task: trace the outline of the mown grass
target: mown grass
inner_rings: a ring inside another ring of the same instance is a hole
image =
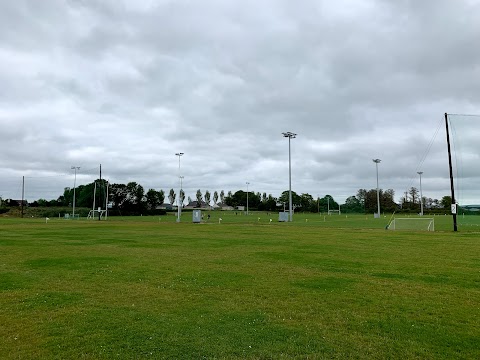
[[[406,358],[455,359],[480,358],[480,246],[474,218],[468,231],[451,232],[451,217],[437,217],[435,225],[437,232],[384,231],[388,218],[378,219],[362,216],[342,216],[296,215],[294,223],[277,223],[273,214],[233,215],[214,213],[207,224],[191,224],[191,214],[183,214],[184,222],[177,224],[173,215],[161,217],[112,218],[105,222],[81,220],[0,219],[0,354],[2,359],[217,358],[277,359],[334,358]]]

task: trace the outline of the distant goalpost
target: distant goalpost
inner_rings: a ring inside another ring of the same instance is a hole
[[[107,219],[108,213],[108,192],[109,184],[107,181],[107,188],[105,205],[105,209],[101,209],[103,208],[101,206],[96,209],[95,208],[96,190],[97,186],[97,182],[95,180],[94,191],[93,202],[93,206],[92,210],[90,210],[88,214],[87,219],[99,219],[97,220]]]
[[[328,215],[336,214],[341,215],[341,210],[339,209],[337,210],[328,210]]]
[[[98,219],[100,220],[105,218],[106,212],[108,210],[101,210],[100,208],[97,210],[90,210],[88,215],[87,218],[88,219]]]
[[[338,206],[338,209],[330,209],[330,198],[328,198],[327,207],[327,214],[329,215],[336,214],[341,215],[340,203]]]
[[[426,231],[435,231],[434,222],[434,218],[428,218],[423,217],[419,218],[394,218],[387,227],[387,230],[405,230]]]

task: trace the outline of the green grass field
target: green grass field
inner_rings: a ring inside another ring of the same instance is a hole
[[[372,216],[296,214],[294,223],[277,223],[278,214],[260,214],[242,215],[214,213],[207,223],[191,224],[191,213],[183,213],[183,223],[175,223],[175,216],[123,218],[111,218],[106,221],[49,219],[0,219],[0,359],[163,359],[283,359],[359,358],[364,359],[476,359],[480,358],[480,257],[479,217],[459,217],[459,233],[452,232],[451,216],[436,216],[434,232],[384,230],[390,216],[374,220]]]

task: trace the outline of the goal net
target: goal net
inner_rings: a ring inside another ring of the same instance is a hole
[[[100,219],[98,220],[104,219],[106,211],[107,210],[90,210],[88,215],[87,218],[88,219]]]
[[[472,115],[448,114],[448,120],[451,146],[453,173],[455,189],[455,196],[456,200],[461,206],[465,205],[478,204],[480,201],[480,189],[478,185],[478,180],[480,176],[480,169],[478,166],[478,137],[480,134],[480,126],[478,125],[480,120],[480,115]]]
[[[387,227],[388,230],[403,230],[426,231],[434,231],[434,218],[418,217],[420,218],[394,218]]]

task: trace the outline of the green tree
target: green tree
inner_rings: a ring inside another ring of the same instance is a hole
[[[338,210],[339,206],[338,204],[331,195],[325,195],[324,197],[318,200],[318,206],[321,212],[326,212],[329,210]]]
[[[358,200],[356,196],[351,196],[346,199],[345,203],[342,207],[342,211],[344,212],[351,213],[360,213],[364,212],[364,209],[359,199]]]
[[[160,204],[163,204],[165,200],[165,194],[163,190],[162,189],[157,192],[158,198]]]
[[[145,192],[143,186],[135,182],[130,182],[127,184],[127,188],[130,207],[130,211],[137,214],[141,214],[146,209],[146,205]]]
[[[144,188],[139,184],[135,182],[131,182],[126,185],[124,184],[111,184],[109,187],[109,200],[112,204],[114,209],[120,210],[123,215],[139,215],[147,209],[147,198],[145,195]],[[91,199],[93,202],[93,194]]]
[[[317,207],[316,205],[317,203],[316,202],[310,194],[306,193],[302,193],[300,196],[301,206],[301,210],[305,212],[315,212]]]
[[[153,189],[149,189],[146,194],[145,197],[146,197],[146,201],[148,208],[152,210],[157,208],[163,201],[160,201],[160,199],[159,192]]]
[[[123,204],[127,201],[127,192],[126,185],[124,184],[115,184],[115,183],[110,185],[109,190],[109,199],[114,209],[120,210],[123,208]]]
[[[265,203],[264,208],[265,211],[276,211],[277,209],[277,204],[278,200],[270,194],[269,194]]]
[[[417,188],[415,187],[411,187],[409,191],[409,194],[412,200],[413,205],[416,204],[419,199],[419,192]]]
[[[179,195],[180,206],[183,207],[184,202],[185,198],[185,193],[183,189],[181,189]]]
[[[214,204],[217,204],[219,196],[217,191],[214,191],[213,200]]]
[[[59,206],[68,206],[68,202],[65,197],[66,196],[62,195],[57,198],[58,207]]]
[[[94,183],[90,183],[90,184],[83,185],[79,185],[75,190],[76,200],[76,206],[79,207],[86,207],[91,208],[93,204],[94,198]]]
[[[201,206],[203,195],[202,197],[202,193],[200,189],[198,189],[196,193],[196,196],[197,206]]]
[[[247,201],[247,191],[239,190],[232,195],[230,191],[231,196],[227,196],[225,199],[225,203],[230,206],[236,207],[239,206],[244,206],[246,209]],[[258,193],[248,192],[248,197],[249,209],[258,209],[260,203],[261,198]]]
[[[285,204],[285,208],[288,209],[289,207],[289,190],[285,190],[287,191],[282,192],[281,196],[277,199],[280,203]],[[301,197],[294,191],[292,191],[292,208],[294,209],[297,207],[301,207]]]
[[[356,196],[359,201],[361,206],[363,209],[364,213],[366,213],[366,206],[367,190],[365,189],[359,189]]]
[[[361,198],[363,200],[363,205],[365,213],[376,213],[378,209],[377,198],[377,189],[364,190],[366,189],[360,189],[357,193],[357,197],[362,204]],[[396,211],[397,205],[394,201],[394,190],[390,189],[384,191],[381,189],[379,189],[379,198],[380,202],[381,212],[391,212]]]
[[[441,200],[440,199],[440,204],[443,209],[450,209],[452,204],[452,200],[451,196],[443,196]]]
[[[174,189],[172,189],[174,188],[170,189],[168,198],[169,200],[171,206],[172,204],[172,207],[175,201],[176,197],[176,195]]]
[[[207,190],[206,189],[204,197],[205,201],[205,202],[207,205],[208,206],[210,205],[211,195],[209,191]]]

